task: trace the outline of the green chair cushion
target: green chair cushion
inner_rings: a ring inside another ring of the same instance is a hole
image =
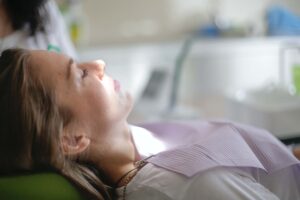
[[[54,200],[52,199],[59,200],[83,200],[84,198],[80,193],[67,179],[60,175],[52,172],[43,172],[45,173],[40,173],[25,175],[3,176],[0,177],[0,199],[7,200],[32,200],[36,199],[45,200]]]

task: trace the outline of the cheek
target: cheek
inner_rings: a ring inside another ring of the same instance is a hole
[[[87,107],[89,107],[89,109],[93,114],[93,112],[96,114],[102,114],[109,113],[109,111],[113,106],[113,100],[111,97],[104,88],[94,87],[95,88],[88,91],[87,90],[86,101]]]
[[[127,93],[122,94],[120,93],[116,93],[113,88],[109,85],[101,85],[95,84],[97,85],[90,85],[89,89],[85,91],[85,92],[82,96],[84,99],[86,107],[84,111],[86,115],[91,115],[86,117],[92,117],[101,121],[111,123],[109,122],[114,122],[122,119],[128,115],[130,111],[132,105],[132,101],[130,97]]]

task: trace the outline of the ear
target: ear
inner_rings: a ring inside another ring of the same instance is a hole
[[[61,142],[63,153],[66,155],[75,155],[80,153],[87,149],[90,143],[90,139],[84,135],[81,135],[77,136],[64,134],[62,138],[61,137]]]

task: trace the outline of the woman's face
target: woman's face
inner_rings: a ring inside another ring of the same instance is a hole
[[[125,122],[128,115],[132,107],[132,100],[129,94],[122,92],[119,82],[105,74],[105,63],[100,60],[77,64],[71,59],[65,55],[52,52],[37,50],[39,51],[32,51],[30,61],[32,65],[33,75],[39,78],[47,88],[49,88],[55,92],[56,100],[60,107],[66,108],[72,112],[72,120],[78,123],[86,129],[94,128],[103,131],[107,130],[108,132],[117,122]]]

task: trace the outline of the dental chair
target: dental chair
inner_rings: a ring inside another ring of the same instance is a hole
[[[67,179],[60,175],[53,172],[41,172],[41,173],[18,175],[6,176],[0,176],[0,199],[3,200],[56,200],[81,200],[85,199],[75,187]]]

